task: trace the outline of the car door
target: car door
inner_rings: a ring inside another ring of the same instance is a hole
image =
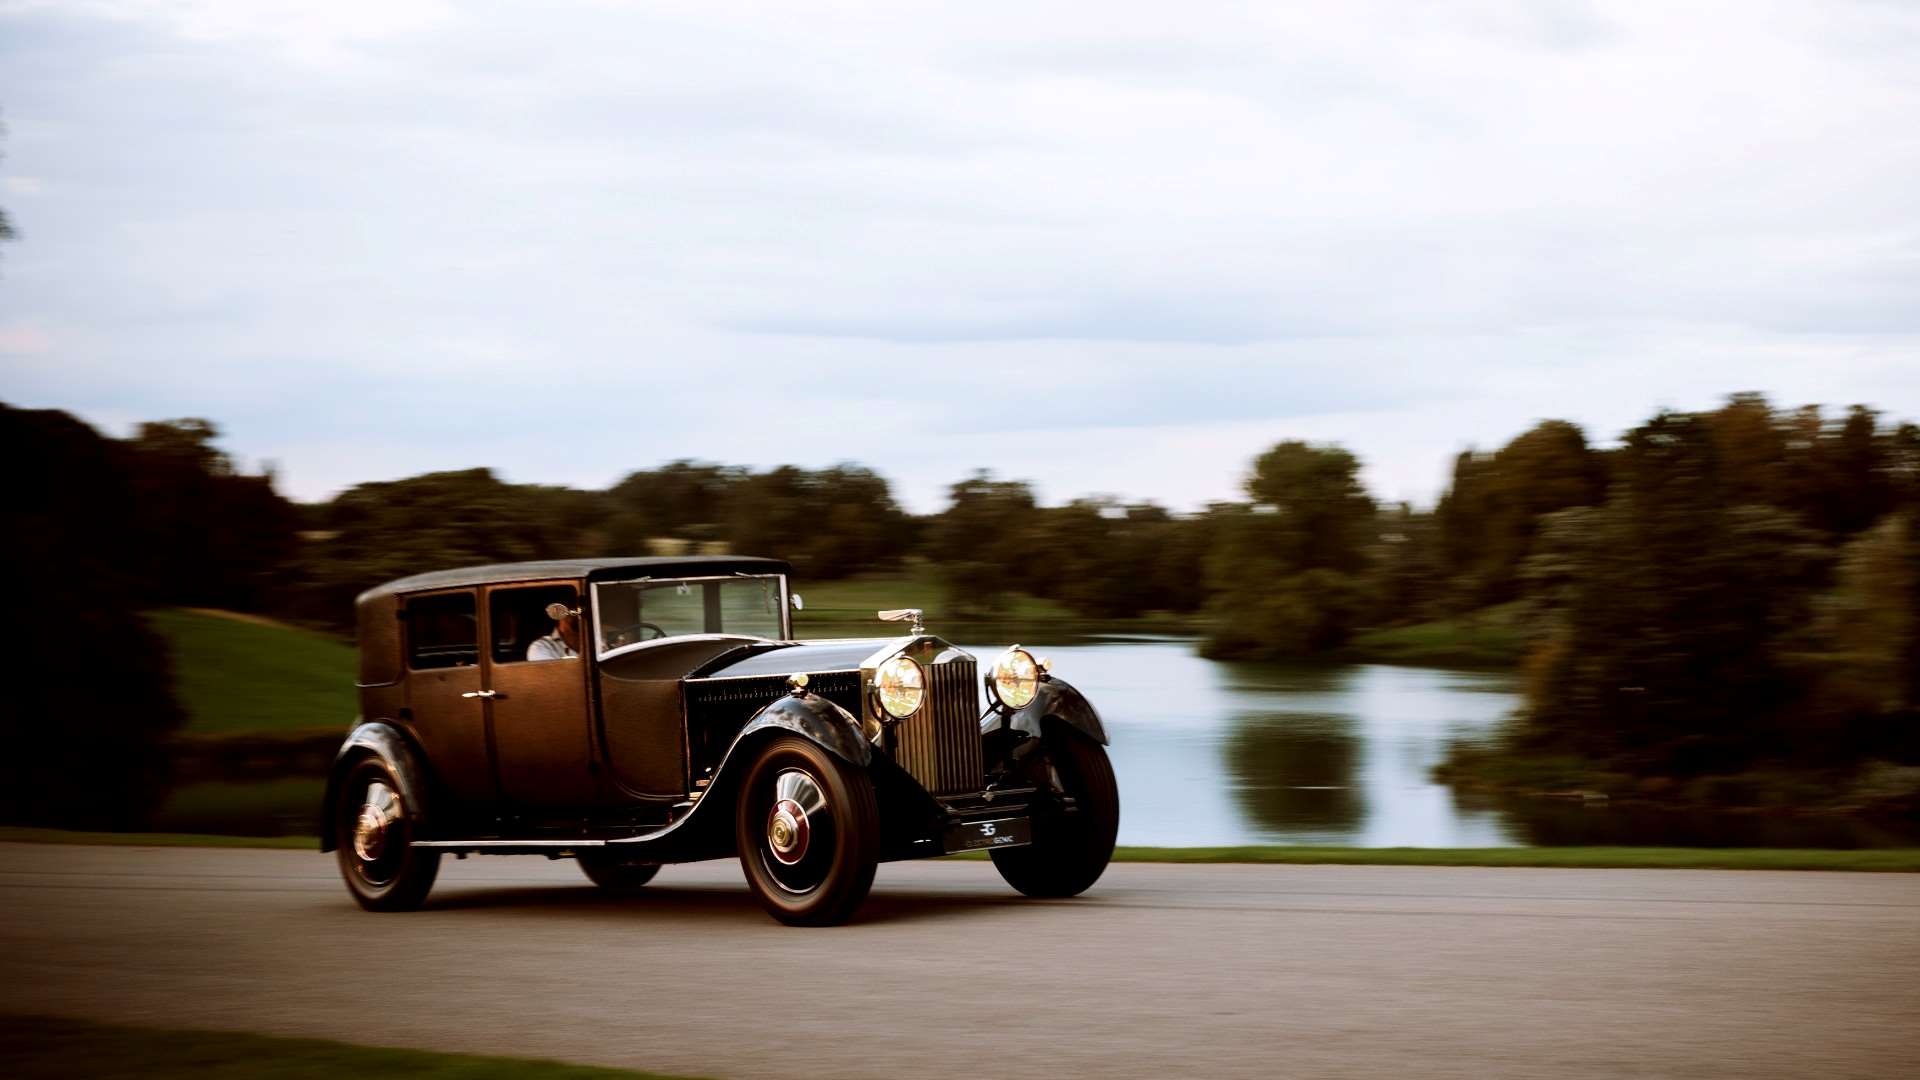
[[[406,634],[408,716],[429,767],[443,789],[471,810],[486,810],[496,799],[480,662],[480,634],[474,589],[462,589],[408,596],[402,613]]]
[[[571,642],[555,642],[556,623],[545,611],[556,602],[577,613],[581,604],[577,582],[551,581],[492,586],[485,591],[484,699],[491,715],[495,767],[502,801],[510,810],[567,811],[591,807],[597,799],[597,782],[593,765],[585,651],[577,633]]]

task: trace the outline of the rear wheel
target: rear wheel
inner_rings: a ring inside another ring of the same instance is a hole
[[[1057,777],[1061,790],[1074,800],[1074,811],[1037,813],[1032,821],[1033,843],[1023,847],[991,851],[992,860],[1003,878],[1018,891],[1032,897],[1070,897],[1085,891],[1100,878],[1111,859],[1117,833],[1119,804],[1116,780],[1103,746],[1075,734],[1059,733],[1050,737],[1046,763]]]
[[[790,925],[831,925],[847,921],[869,892],[877,863],[879,833],[877,804],[870,778],[808,740],[783,736],[768,743],[746,777],[736,814],[736,846],[748,884],[772,917]]]
[[[339,788],[334,808],[336,833],[341,841],[337,850],[338,863],[350,893],[363,908],[374,911],[398,911],[418,908],[432,887],[439,867],[439,852],[412,848],[413,826],[398,783],[384,761],[370,756],[352,766]]]
[[[650,882],[660,869],[659,863],[636,860],[617,852],[591,849],[579,852],[577,860],[586,877],[602,889],[612,892],[629,892],[638,890]]]

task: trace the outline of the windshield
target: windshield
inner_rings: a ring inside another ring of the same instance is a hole
[[[728,634],[780,640],[784,635],[785,582],[781,575],[736,575],[722,578],[664,579],[596,583],[595,587],[595,631],[600,654],[639,642],[697,634]]]

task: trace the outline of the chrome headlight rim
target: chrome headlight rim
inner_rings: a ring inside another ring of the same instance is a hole
[[[1007,708],[1015,711],[1027,707],[1037,696],[1044,665],[1029,651],[1016,643],[996,658],[987,678],[989,688],[998,702]]]
[[[885,715],[896,720],[905,720],[917,713],[925,702],[927,681],[924,667],[913,657],[901,654],[888,659],[875,670],[873,693],[875,701]]]

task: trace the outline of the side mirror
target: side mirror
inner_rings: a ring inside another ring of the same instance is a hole
[[[794,611],[803,611],[805,606],[803,598],[800,594],[795,593],[790,595],[790,604]]]
[[[563,603],[555,602],[545,606],[545,614],[556,622],[576,614],[574,610]]]

